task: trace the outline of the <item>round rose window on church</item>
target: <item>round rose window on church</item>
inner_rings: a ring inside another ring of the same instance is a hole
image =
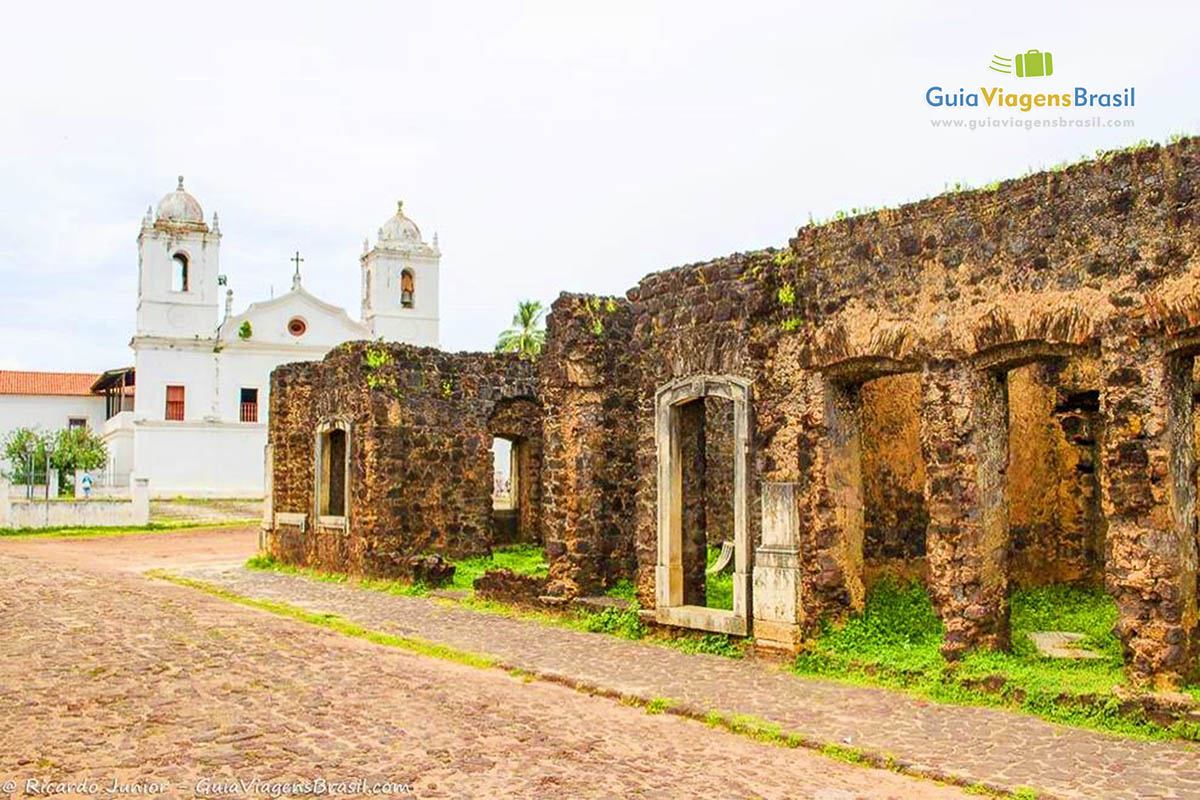
[[[306,332],[307,328],[306,322],[302,318],[296,317],[288,321],[287,329],[290,334],[297,337],[301,336]]]

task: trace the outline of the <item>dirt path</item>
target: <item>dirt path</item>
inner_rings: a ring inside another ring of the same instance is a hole
[[[257,551],[258,527],[251,525],[240,525],[235,527],[190,529],[90,538],[32,538],[0,537],[0,554],[23,558],[34,558],[52,564],[102,570],[140,573],[150,569],[219,564],[241,564]]]
[[[543,682],[526,683],[495,669],[478,669],[375,645],[128,572],[147,564],[175,563],[184,557],[236,560],[254,540],[252,531],[200,532],[78,541],[4,542],[0,552],[0,788],[5,780],[94,780],[103,788],[115,780],[164,781],[159,797],[192,797],[216,779],[270,782],[304,779],[386,781],[408,785],[416,797],[794,797],[824,800],[967,797],[957,789],[754,741],[672,716],[656,715]]]

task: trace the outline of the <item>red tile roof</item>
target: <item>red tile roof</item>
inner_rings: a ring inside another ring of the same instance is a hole
[[[100,375],[92,373],[73,373],[18,371],[0,370],[0,395],[48,395],[87,396],[92,394],[91,387]]]

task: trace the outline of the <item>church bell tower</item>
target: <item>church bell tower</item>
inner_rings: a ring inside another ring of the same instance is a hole
[[[218,320],[218,254],[221,235],[215,212],[211,227],[205,223],[202,209],[195,197],[186,192],[180,175],[176,190],[164,196],[153,213],[148,208],[138,236],[139,265],[137,311],[137,336],[176,338],[210,338],[214,336]]]
[[[362,319],[371,329],[373,334],[386,340],[435,347],[439,345],[439,300],[438,285],[440,254],[436,234],[431,245],[425,242],[417,225],[404,214],[402,201],[396,212],[379,230],[374,249],[364,240],[364,252],[360,259],[362,271]]]

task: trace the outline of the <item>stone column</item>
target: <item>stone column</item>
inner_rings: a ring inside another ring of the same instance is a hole
[[[132,524],[136,526],[144,526],[150,523],[150,505],[149,478],[135,476],[131,478]]]
[[[1197,548],[1196,533],[1195,440],[1192,425],[1192,358],[1168,354],[1161,340],[1125,332],[1102,341],[1102,370],[1101,411],[1106,425],[1101,458],[1102,506],[1108,521],[1106,583],[1119,608],[1118,633],[1124,645],[1127,669],[1133,679],[1167,685],[1178,683],[1193,673],[1197,634]]]
[[[971,646],[1002,648],[1008,645],[1007,554],[1007,508],[1005,494],[1008,438],[1006,384],[1002,373],[975,370],[971,365],[945,361],[926,364],[922,373],[921,433],[922,452],[926,463],[926,502],[930,518],[927,536],[930,592],[947,631],[943,654],[955,659]]]
[[[800,549],[800,515],[797,507],[798,485],[794,483],[766,483],[762,484],[762,543],[756,550],[753,571],[753,630],[757,645],[795,652],[800,643],[802,627],[802,577]]]
[[[857,388],[840,384],[818,374],[808,376],[807,401],[803,418],[804,427],[799,442],[803,495],[799,501],[802,518],[808,523],[805,541],[807,579],[804,594],[804,616],[812,621],[824,616],[838,617],[848,610],[861,609],[865,594],[862,572],[864,517],[861,465],[861,440],[858,423]]]
[[[547,415],[544,438],[546,461],[552,470],[544,484],[543,516],[547,557],[550,561],[549,590],[551,594],[570,597],[597,591],[602,584],[604,505],[601,471],[605,452],[605,434],[602,405],[605,393],[595,364],[577,361],[579,369],[571,371],[568,384],[553,387],[546,397]]]
[[[262,517],[258,541],[258,548],[260,552],[269,552],[269,539],[274,526],[273,505],[273,456],[272,447],[269,443],[264,446],[264,491]]]

